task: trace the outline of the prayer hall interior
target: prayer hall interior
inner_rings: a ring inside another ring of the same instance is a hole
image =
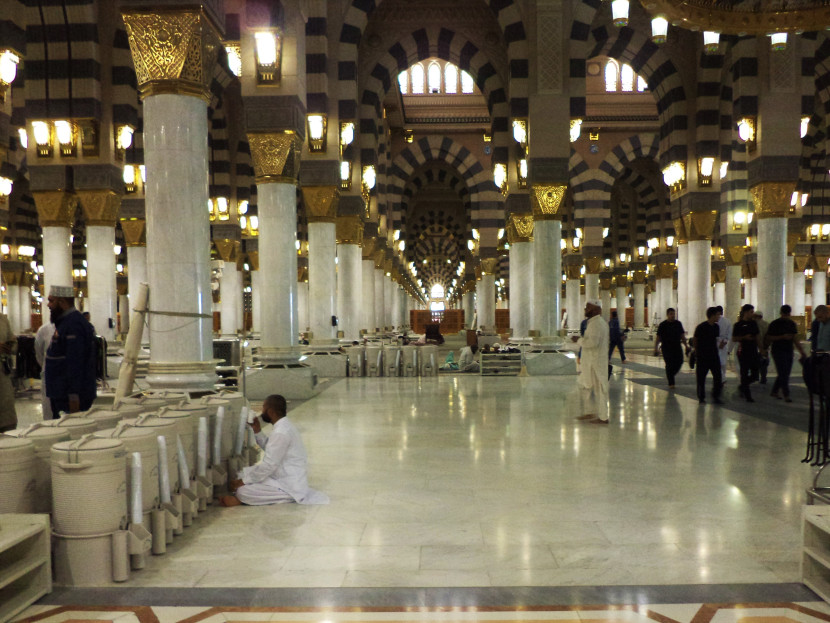
[[[127,334],[142,331],[137,388],[200,395],[231,383],[256,410],[268,394],[283,393],[309,455],[309,484],[330,496],[331,504],[222,508],[212,504],[126,580],[83,586],[57,582],[35,603],[8,616],[26,621],[265,621],[306,622],[580,620],[672,623],[830,621],[830,553],[805,553],[805,512],[819,527],[824,505],[806,505],[817,467],[804,462],[809,400],[796,363],[791,405],[760,393],[754,406],[738,400],[735,363],[729,362],[724,406],[699,404],[688,364],[669,392],[661,359],[651,354],[655,327],[672,307],[689,334],[715,304],[733,321],[746,302],[773,319],[785,302],[804,335],[817,305],[825,304],[830,235],[827,141],[830,104],[830,8],[815,0],[0,0],[0,270],[3,310],[21,341],[48,321],[48,288],[68,285],[108,347],[108,383],[115,387]],[[573,344],[586,302],[593,299],[630,329],[625,366],[613,356],[607,428],[582,423]],[[481,373],[453,372],[447,357],[474,340],[480,345],[509,342],[521,356],[481,360]],[[0,513],[0,608],[22,595],[23,567],[4,558],[12,519]],[[36,380],[20,379],[16,404],[20,429],[42,420]],[[433,329],[442,345],[402,346],[401,335],[416,339]],[[148,290],[147,313],[133,313]]]

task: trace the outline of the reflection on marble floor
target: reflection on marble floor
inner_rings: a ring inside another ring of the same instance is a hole
[[[578,422],[579,398],[573,377],[492,378],[472,375],[431,378],[344,379],[292,411],[291,418],[302,432],[311,462],[310,485],[331,495],[331,505],[211,509],[169,547],[167,555],[149,558],[146,569],[133,573],[128,585],[198,587],[443,587],[687,584],[794,582],[799,581],[800,515],[812,469],[802,464],[804,437],[797,431],[673,394],[626,380],[643,372],[616,373],[611,383],[611,426],[598,427]],[[634,355],[631,360],[656,361]]]
[[[408,623],[426,621],[446,623],[472,623],[476,622],[501,623],[531,622],[536,623],[824,623],[830,620],[827,606],[821,602],[803,603],[759,604],[669,604],[626,606],[539,607],[485,609],[472,607],[444,608],[349,608],[345,609],[271,608],[138,607],[105,608],[40,606],[31,608],[20,622],[64,623],[101,622],[134,623],[205,623],[250,622],[311,623]]]

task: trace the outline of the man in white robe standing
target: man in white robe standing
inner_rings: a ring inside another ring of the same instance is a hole
[[[571,339],[581,347],[580,372],[578,376],[578,383],[581,390],[583,415],[577,419],[605,425],[609,424],[608,401],[609,324],[601,317],[601,300],[595,299],[586,301],[585,315],[588,320],[583,337],[575,336]]]
[[[732,322],[723,315],[723,307],[719,305],[715,308],[722,314],[717,324],[719,328],[718,351],[721,366],[722,376],[725,384],[725,376],[728,357],[731,351],[732,345]]]
[[[295,502],[302,504],[328,504],[328,496],[309,487],[307,480],[307,455],[299,432],[287,416],[287,405],[284,397],[275,394],[267,397],[262,406],[262,420],[273,425],[273,429],[267,437],[262,433],[258,418],[251,424],[258,444],[264,451],[264,458],[255,465],[244,468],[240,474],[240,479],[230,482],[230,488],[236,494],[222,497],[219,501],[223,506],[252,505],[265,505]]]
[[[35,357],[41,369],[41,400],[43,420],[49,420],[53,419],[53,415],[51,407],[51,401],[46,395],[45,365],[46,353],[51,343],[52,337],[55,331],[55,325],[50,322],[42,324],[37,331],[35,337]]]

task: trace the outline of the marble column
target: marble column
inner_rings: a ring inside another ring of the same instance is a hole
[[[464,312],[464,326],[468,329],[472,328],[475,301],[473,292],[467,290],[468,287],[465,283],[465,290],[462,296],[462,308]]]
[[[22,295],[22,288],[17,285],[9,285],[7,280],[6,293],[6,298],[7,302],[6,309],[6,314],[8,317],[12,332],[18,334],[22,332],[21,304],[20,300]],[[7,273],[4,271],[3,276],[7,279]]]
[[[591,299],[598,299],[600,295],[599,280],[599,273],[585,273],[585,296],[586,300]]]
[[[550,218],[548,214],[536,210],[534,214],[533,269],[533,308],[532,328],[539,331],[541,338],[558,335],[561,313],[561,282],[562,266],[560,244],[562,227],[561,220]]]
[[[128,297],[130,301],[130,305],[127,311],[130,313],[138,295],[138,290],[141,283],[147,283],[147,249],[144,244],[131,246],[128,242],[126,253],[127,253],[127,258]],[[143,333],[143,340],[147,342],[146,328]]]
[[[256,241],[256,251],[251,248],[253,240],[245,240],[245,246],[247,253],[250,270],[251,296],[251,325],[250,332],[259,335],[261,331],[261,300],[262,284],[259,259],[258,242],[258,238]]]
[[[220,301],[221,335],[234,338],[242,328],[242,274],[237,268],[236,262],[228,261],[224,263],[220,284]]]
[[[794,284],[793,277],[794,279],[794,261],[795,259],[793,255],[788,255],[787,257],[785,273],[786,278],[785,289],[785,298],[784,302],[792,307]],[[776,315],[779,313],[776,310]]]
[[[78,202],[77,197],[65,191],[36,191],[32,193],[38,213],[42,237],[44,279],[44,305],[50,289],[52,285],[69,286],[73,285],[71,231]],[[48,310],[45,311],[45,320],[48,321]]]
[[[309,323],[309,286],[308,281],[297,281],[297,292],[298,328],[300,333],[310,330]]]
[[[362,259],[362,278],[361,287],[362,291],[361,304],[362,317],[361,324],[361,328],[369,332],[373,332],[377,324],[375,317],[375,273],[374,260],[371,257]]]
[[[495,316],[496,293],[495,282],[495,273],[498,268],[498,258],[481,258],[481,278],[477,283],[476,299],[478,307],[479,328],[488,333],[492,334],[496,333]]]
[[[392,330],[396,330],[395,303],[395,285],[390,276],[385,273],[392,272],[385,266],[383,276],[384,300],[384,318],[386,319],[386,323]]]
[[[792,315],[797,316],[803,316],[805,312],[806,283],[805,276],[803,271],[795,270],[792,279],[793,285],[791,301],[792,311]]]
[[[820,305],[826,305],[827,303],[826,291],[827,277],[826,270],[822,269],[815,269],[812,280],[812,308],[813,310]]]
[[[753,277],[749,279],[750,286],[750,290],[749,303],[757,309],[758,307],[758,281],[757,277]]]
[[[725,282],[719,282],[714,284],[714,304],[722,307],[726,310],[726,286]]]
[[[688,317],[688,243],[684,241],[679,241],[677,247],[677,272],[678,276],[677,297],[677,315],[678,319],[685,323],[684,328],[692,321]]]
[[[566,310],[568,315],[567,322],[567,329],[570,331],[578,330],[583,314],[583,309],[580,303],[580,282],[579,278],[568,278],[566,281]]]
[[[643,329],[645,326],[645,316],[646,312],[645,308],[646,296],[645,292],[646,284],[645,282],[638,283],[636,281],[633,286],[634,302],[634,329]]]
[[[400,294],[400,288],[394,279],[394,275],[388,279],[388,284],[391,301],[390,307],[391,323],[395,331],[400,331],[402,324],[402,311],[401,306],[402,300]]]
[[[19,311],[18,316],[20,320],[20,332],[26,332],[32,328],[32,300],[30,287],[27,285],[22,285],[19,289],[20,293],[19,300]]]
[[[388,323],[386,315],[385,298],[385,273],[382,267],[378,267],[378,260],[376,256],[375,263],[374,292],[375,316],[376,328],[383,332]],[[382,259],[383,254],[380,251]]]
[[[611,306],[611,289],[600,289],[600,300],[602,304],[602,316],[607,322],[610,318]]]
[[[143,101],[143,131],[146,174],[145,195],[148,281],[149,285],[149,336],[151,351],[147,382],[154,388],[212,389],[216,380],[212,343],[209,216],[205,208],[208,201],[208,122],[207,105],[211,98],[209,73],[182,80],[176,66],[210,66],[220,45],[219,35],[206,13],[191,9],[176,9],[166,13],[155,14],[151,21],[139,10],[123,12],[135,67],[145,67],[139,74],[139,88]],[[179,30],[182,19],[194,23],[192,36],[169,40],[172,47],[169,54],[158,56],[156,42]]]
[[[727,318],[732,320],[738,316],[741,304],[741,285],[742,269],[740,264],[734,264],[727,260],[725,283],[725,296],[724,313]]]
[[[695,326],[706,319],[706,310],[710,303],[711,273],[711,241],[705,240],[689,240],[688,245],[688,267],[687,271],[688,285],[688,299],[687,306],[689,326]]]
[[[658,280],[661,288],[661,297],[657,308],[652,311],[657,313],[659,319],[661,320],[666,318],[666,310],[671,307],[673,307],[673,277],[665,277]]]
[[[764,181],[753,186],[750,190],[755,208],[758,235],[757,254],[757,304],[756,309],[762,312],[768,321],[777,317],[780,307],[785,301],[785,294],[787,275],[791,273],[788,269],[787,259],[788,255],[788,218],[791,196],[795,187],[795,183]]]
[[[627,292],[627,287],[624,285],[620,286],[618,278],[617,283],[615,300],[618,314],[621,319],[625,319],[625,311],[629,306],[629,298]]]
[[[521,235],[511,223],[508,227],[509,250],[510,296],[509,305],[512,336],[518,338],[526,338],[530,327],[531,315],[530,303],[531,305],[532,269],[531,261],[533,248],[530,235]],[[533,230],[532,216],[524,215],[510,215],[511,220],[520,220],[529,222],[530,234]]]
[[[327,186],[308,186],[302,188],[304,202],[308,212],[308,267],[310,327],[313,335],[312,344],[324,346],[335,344],[337,327],[332,326],[332,317],[336,315],[336,227],[335,222],[339,191],[337,187]]]
[[[337,272],[337,303],[338,329],[344,333],[344,338],[352,341],[359,339],[362,322],[361,311],[361,299],[363,292],[362,244],[363,240],[364,225],[361,217],[356,215],[337,217],[336,230],[337,254],[338,259]]]

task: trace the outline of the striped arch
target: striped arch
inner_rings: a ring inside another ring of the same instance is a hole
[[[574,3],[572,8],[573,16],[569,38],[570,77],[570,116],[574,118],[584,118],[586,114],[585,79],[587,74],[586,69],[586,63],[589,56],[589,40],[594,17],[601,4],[601,0],[581,0]]]
[[[470,193],[465,182],[457,172],[444,165],[434,163],[426,165],[414,173],[405,186],[401,203],[401,223],[396,227],[406,234],[405,240],[408,248],[415,243],[424,228],[432,224],[439,224],[454,232],[453,235],[459,235],[466,240],[466,233],[471,227],[465,222],[459,224],[450,211],[432,217],[430,222],[420,223],[414,222],[407,217],[411,201],[420,190],[430,185],[440,184],[451,189],[463,204],[465,213],[469,219],[470,212]]]
[[[603,26],[593,31],[593,35],[597,43],[587,58],[607,56],[629,64],[637,74],[645,79],[650,91],[655,95],[660,124],[660,141],[659,162],[662,168],[673,161],[686,162],[688,157],[687,140],[687,132],[689,124],[687,99],[680,75],[676,67],[664,52],[646,36],[627,27],[610,32]]]
[[[134,128],[138,128],[138,110],[140,106],[137,90],[137,81],[127,35],[125,28],[120,25],[114,31],[112,54],[111,80],[112,86],[112,115],[114,124],[128,124]]]
[[[639,134],[626,139],[612,149],[598,168],[594,169],[584,166],[578,173],[572,169],[572,173],[577,173],[577,177],[571,179],[571,185],[574,195],[575,226],[583,228],[584,249],[589,253],[602,247],[602,230],[609,225],[611,192],[615,181],[620,178],[628,165],[638,158],[645,158],[657,161],[659,151],[659,138],[653,134]]]
[[[365,78],[360,96],[361,163],[374,163],[374,148],[378,134],[377,122],[382,118],[381,104],[386,93],[397,86],[397,75],[415,63],[431,57],[436,57],[453,63],[471,75],[485,98],[492,120],[493,143],[494,147],[493,162],[508,163],[510,139],[509,128],[509,116],[512,110],[507,101],[507,92],[502,78],[498,73],[486,54],[464,36],[446,28],[436,26],[429,28],[421,28],[402,38],[379,58]]]
[[[809,199],[803,210],[803,214],[805,223],[811,223],[813,215],[821,214],[830,207],[830,181],[827,176],[828,162],[826,149],[827,133],[826,118],[821,104],[817,101],[815,114],[811,118],[807,133],[802,140],[802,151],[799,164],[799,179],[797,189],[803,193],[809,193]]]
[[[209,148],[209,197],[225,197],[230,201],[232,197],[231,188],[231,168],[226,111],[225,106],[221,106],[211,114],[208,140]]]
[[[494,186],[489,172],[469,149],[449,138],[434,136],[418,139],[394,158],[387,175],[387,190],[392,209],[392,222],[399,228],[405,188],[418,168],[428,162],[433,161],[443,162],[455,169],[464,181],[469,192],[470,216],[470,226],[479,230],[481,235],[483,248],[495,248],[497,232],[503,223],[504,213],[502,196]]]
[[[617,181],[628,184],[635,192],[639,200],[636,216],[636,234],[635,245],[644,244],[652,237],[659,237],[663,234],[662,219],[667,207],[663,206],[651,180],[630,168],[626,169]]]
[[[26,82],[26,113],[29,118],[86,118],[101,119],[101,68],[97,19],[97,9],[95,0],[79,0],[71,3],[28,3],[25,12],[27,46],[25,64],[28,75]]]
[[[305,27],[306,55],[307,99],[306,104],[308,113],[314,113],[327,114],[329,106],[328,95],[328,41],[327,30],[328,26],[327,11],[330,3],[323,0],[317,0],[309,3],[309,14]]]
[[[720,147],[721,126],[720,110],[721,83],[723,74],[724,60],[723,54],[701,52],[699,56],[695,121],[696,139],[695,148],[695,154],[697,158],[707,157],[720,158],[721,154]]]

